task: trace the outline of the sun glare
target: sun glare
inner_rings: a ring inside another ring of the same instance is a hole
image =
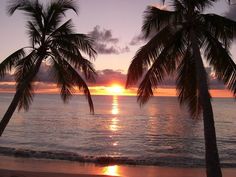
[[[120,176],[119,175],[118,171],[119,169],[117,165],[112,165],[114,166],[108,166],[103,169],[104,176],[105,175],[116,176]]]
[[[107,90],[110,95],[120,95],[124,93],[124,88],[122,86],[115,84],[107,88]]]

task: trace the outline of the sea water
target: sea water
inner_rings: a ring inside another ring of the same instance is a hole
[[[205,163],[203,125],[201,116],[199,119],[192,119],[185,107],[180,107],[177,98],[173,97],[153,97],[147,104],[142,107],[136,102],[136,97],[128,96],[93,96],[95,110],[95,114],[90,114],[88,105],[84,96],[74,96],[68,104],[63,104],[59,95],[51,95],[41,94],[36,96],[28,112],[21,111],[15,112],[10,122],[0,140],[0,155],[12,156],[69,160],[83,162],[147,165],[195,167],[202,167]],[[214,113],[218,147],[222,166],[227,167],[236,167],[236,104],[234,99],[226,98],[214,98],[212,102]],[[3,116],[10,103],[13,96],[12,94],[0,94],[0,115]]]

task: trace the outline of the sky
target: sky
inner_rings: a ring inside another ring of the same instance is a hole
[[[139,37],[141,33],[141,29],[144,11],[148,5],[161,5],[160,0],[78,0],[79,10],[79,15],[72,13],[67,13],[66,19],[72,18],[75,26],[75,31],[79,33],[91,34],[96,40],[96,45],[95,47],[98,53],[94,65],[99,75],[98,81],[93,86],[102,86],[110,84],[113,82],[124,85],[125,80],[128,67],[135,53],[144,43]],[[25,17],[21,12],[17,12],[12,16],[7,15],[6,10],[8,0],[0,0],[0,20],[1,24],[0,33],[0,62],[10,54],[21,47],[28,45],[27,35],[25,31]],[[225,0],[220,0],[214,7],[206,12],[212,12],[223,15],[228,15],[236,20],[235,7],[229,7]],[[232,54],[233,58],[236,58],[236,41],[232,49]],[[46,2],[49,0],[41,0],[41,2]],[[168,0],[166,3],[168,7]]]

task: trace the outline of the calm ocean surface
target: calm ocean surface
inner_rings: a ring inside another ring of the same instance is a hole
[[[59,95],[39,95],[36,96],[29,112],[16,112],[11,120],[9,125],[0,140],[0,154],[10,156],[57,159],[61,159],[84,162],[137,164],[152,165],[195,167],[204,166],[204,150],[203,127],[202,121],[191,119],[186,109],[180,107],[176,98],[164,97],[154,97],[148,104],[141,108],[136,102],[136,97],[112,96],[94,96],[95,115],[90,115],[87,103],[83,96],[75,96],[68,104],[64,105],[60,99]],[[232,99],[221,99],[213,99],[213,103],[216,125],[219,151],[222,164],[226,167],[236,167],[236,102]],[[0,94],[0,115],[4,114],[12,98],[12,94]]]

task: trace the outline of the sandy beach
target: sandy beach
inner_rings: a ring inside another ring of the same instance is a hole
[[[12,157],[0,156],[0,177],[103,177],[110,176],[133,177],[205,177],[205,168],[173,168],[169,167],[147,166],[142,166],[120,165],[99,165],[91,163],[81,163],[65,161],[61,161],[37,159],[18,158]],[[234,177],[236,173],[236,169],[228,168],[224,168],[223,171],[224,177]]]

